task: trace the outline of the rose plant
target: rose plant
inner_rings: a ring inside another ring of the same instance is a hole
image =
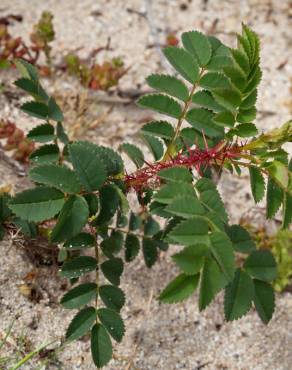
[[[170,257],[180,273],[160,292],[159,300],[166,303],[176,303],[188,298],[197,290],[199,310],[203,311],[220,291],[224,289],[224,313],[227,321],[239,319],[254,306],[261,320],[267,324],[273,315],[275,298],[271,283],[276,277],[276,263],[270,251],[257,249],[247,230],[240,225],[231,224],[214,179],[215,172],[219,178],[223,170],[240,177],[243,168],[249,171],[252,194],[256,203],[262,200],[266,192],[267,218],[272,218],[282,206],[283,228],[287,228],[291,221],[292,207],[292,192],[291,162],[282,146],[292,139],[292,124],[288,122],[279,128],[259,134],[255,124],[257,88],[261,79],[259,39],[253,31],[243,24],[242,34],[237,36],[237,49],[230,48],[214,37],[195,31],[182,33],[182,47],[170,46],[164,49],[164,56],[174,68],[176,75],[153,74],[147,78],[148,85],[157,91],[139,98],[138,105],[168,116],[170,120],[151,121],[143,126],[140,134],[152,153],[154,161],[145,160],[143,152],[133,144],[123,143],[119,149],[126,153],[138,169],[133,172],[127,171],[120,155],[112,149],[85,141],[70,141],[62,125],[63,115],[54,98],[48,95],[41,85],[35,67],[20,59],[16,63],[23,76],[14,83],[34,98],[23,104],[21,110],[44,121],[29,132],[27,138],[39,144],[30,157],[29,177],[35,186],[12,197],[2,196],[0,205],[2,229],[17,218],[25,229],[47,228],[50,241],[60,246],[59,260],[63,261],[59,275],[69,279],[73,287],[60,299],[64,309],[79,309],[65,333],[68,343],[90,333],[92,357],[97,368],[105,365],[112,359],[112,340],[121,342],[125,331],[124,323],[120,312],[126,301],[124,292],[119,286],[124,268],[136,258],[141,248],[146,266],[150,268],[157,260],[159,253],[174,245],[181,245],[181,250]],[[133,191],[140,208],[140,212],[134,212],[126,196]],[[95,276],[92,282],[81,282],[82,276],[90,273]]]

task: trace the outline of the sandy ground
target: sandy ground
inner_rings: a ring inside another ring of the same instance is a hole
[[[221,295],[202,315],[198,313],[196,295],[184,303],[171,306],[158,304],[155,299],[159,290],[176,272],[167,254],[152,270],[148,270],[141,260],[129,266],[122,280],[122,287],[127,293],[128,301],[122,313],[127,325],[127,332],[122,344],[116,347],[116,358],[105,370],[135,369],[144,370],[204,369],[249,370],[290,370],[292,362],[291,348],[292,344],[292,298],[288,292],[277,297],[277,306],[274,317],[267,327],[262,325],[254,312],[234,323],[224,323]],[[292,77],[291,56],[291,8],[288,1],[249,0],[215,1],[180,1],[153,1],[152,12],[152,21],[158,28],[159,42],[163,43],[167,32],[197,29],[208,32],[217,18],[216,36],[232,45],[235,41],[234,32],[239,32],[241,21],[248,23],[259,33],[262,45],[262,66],[264,74],[259,93],[257,125],[262,130],[277,127],[291,117],[291,99],[289,92]],[[126,9],[144,12],[146,3],[142,0],[123,1],[119,0],[85,1],[2,0],[0,4],[0,16],[10,13],[23,14],[24,22],[13,27],[13,32],[26,38],[43,10],[53,11],[57,38],[53,46],[56,61],[66,51],[82,47],[81,55],[86,55],[91,49],[104,44],[110,35],[113,50],[100,55],[99,58],[121,56],[131,71],[120,82],[121,89],[145,88],[144,79],[150,73],[165,70],[157,51],[146,46],[154,42],[146,18]],[[64,282],[57,278],[51,268],[41,268],[40,291],[42,296],[38,303],[31,302],[20,293],[20,287],[26,274],[35,269],[22,252],[5,240],[0,246],[0,334],[7,329],[11,321],[15,319],[9,351],[0,355],[5,356],[15,352],[19,338],[30,341],[33,348],[45,342],[61,337],[73,314],[62,309],[57,304],[58,298],[63,294]],[[85,133],[87,138],[96,142],[117,147],[122,140],[137,142],[136,133],[150,113],[129,105],[115,104],[107,120],[93,131]],[[26,370],[42,369],[83,370],[93,370],[89,350],[90,344],[87,339],[72,344],[59,352],[53,362],[45,367],[40,367],[41,359],[22,367]],[[249,213],[254,204],[250,198],[247,178],[235,179],[225,175],[220,186],[222,195],[235,221],[243,214]],[[0,95],[0,118],[10,118],[26,130],[36,123],[19,112],[17,100],[9,103]],[[63,77],[59,80],[47,82],[55,94],[70,96],[82,91],[75,81]],[[0,185],[12,183],[17,191],[26,185],[6,163],[0,163]],[[90,118],[111,107],[98,101],[94,94],[89,97],[91,105]],[[262,219],[261,205],[253,211],[254,217]],[[127,358],[135,353],[132,367],[127,367]],[[74,112],[66,115],[70,122],[74,122]],[[7,75],[2,78],[9,83],[15,77]]]

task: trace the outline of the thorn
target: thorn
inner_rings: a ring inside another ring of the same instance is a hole
[[[202,134],[204,142],[205,148],[207,150],[209,150],[208,144],[206,138],[203,128],[202,130]]]

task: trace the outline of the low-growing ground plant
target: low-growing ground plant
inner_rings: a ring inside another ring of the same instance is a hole
[[[75,52],[71,52],[64,56],[63,61],[59,64],[53,63],[51,54],[52,48],[51,44],[55,39],[56,36],[53,24],[53,14],[47,11],[43,11],[39,20],[34,26],[30,36],[31,44],[27,44],[22,37],[13,37],[9,30],[9,26],[13,20],[22,21],[22,17],[10,16],[6,17],[2,23],[0,21],[0,70],[14,65],[14,58],[21,58],[36,66],[39,73],[43,76],[49,77],[57,71],[67,72],[71,75],[75,76],[84,87],[95,90],[101,90],[105,91],[118,84],[119,80],[127,73],[128,68],[125,68],[123,60],[117,57],[99,63],[94,60],[97,54],[103,50],[108,50],[110,45],[109,41],[105,47],[100,47],[90,52],[87,58],[81,59]],[[40,56],[45,55],[46,64],[40,64]]]
[[[259,135],[255,124],[256,112],[257,87],[261,79],[259,39],[253,31],[243,24],[242,34],[238,35],[238,48],[231,49],[216,38],[194,31],[182,33],[182,47],[170,46],[164,49],[164,55],[176,71],[176,75],[153,74],[147,78],[148,86],[158,91],[139,98],[138,105],[168,116],[172,120],[159,120],[146,123],[141,130],[141,136],[152,152],[153,160],[146,160],[141,149],[131,143],[123,143],[119,149],[126,153],[138,169],[132,173],[126,170],[120,154],[110,148],[83,141],[70,142],[63,128],[63,115],[54,98],[48,95],[41,85],[35,67],[22,60],[15,62],[23,75],[15,84],[32,96],[32,100],[22,105],[21,110],[44,121],[28,133],[28,139],[41,144],[31,155],[29,177],[35,186],[11,197],[1,197],[0,218],[3,230],[16,218],[22,221],[21,227],[28,229],[46,228],[50,241],[60,246],[59,260],[63,262],[59,275],[69,279],[73,287],[60,299],[64,309],[79,309],[65,333],[68,343],[90,333],[92,358],[97,368],[106,365],[112,358],[112,340],[121,342],[125,331],[124,323],[120,312],[127,299],[119,286],[123,270],[134,261],[141,249],[147,267],[154,266],[160,252],[179,244],[182,250],[172,255],[172,261],[177,267],[178,274],[160,291],[159,300],[165,303],[176,303],[188,298],[198,289],[198,310],[203,311],[220,291],[224,289],[224,314],[227,321],[239,319],[253,307],[266,325],[272,317],[275,304],[274,292],[271,283],[277,276],[277,265],[270,251],[257,249],[247,230],[240,225],[231,224],[212,174],[227,171],[239,177],[243,168],[250,172],[251,190],[256,203],[262,200],[266,192],[267,217],[271,219],[282,206],[283,229],[291,223],[292,207],[292,195],[291,162],[282,146],[292,139],[291,121],[271,131]],[[127,199],[129,192],[135,192],[140,212],[134,212]],[[82,283],[81,276],[91,273],[95,275],[91,282]]]
[[[24,131],[19,128],[12,122],[8,120],[0,120],[0,140],[4,140],[3,150],[9,152],[13,152],[12,157],[20,162],[27,163],[30,155],[34,150],[35,146],[34,142],[25,137]]]

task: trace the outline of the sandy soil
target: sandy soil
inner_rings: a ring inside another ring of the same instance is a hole
[[[128,302],[122,313],[127,325],[127,332],[122,344],[116,347],[116,358],[105,370],[135,369],[146,370],[202,369],[251,370],[290,370],[292,361],[291,347],[292,343],[292,297],[288,292],[277,297],[277,306],[274,317],[267,327],[262,325],[254,312],[234,323],[224,323],[221,295],[202,315],[198,313],[196,295],[184,303],[171,306],[158,304],[155,299],[159,290],[176,272],[167,253],[152,270],[148,270],[141,260],[129,266],[122,280],[122,288],[127,292]],[[191,29],[209,31],[217,18],[216,35],[232,45],[234,41],[234,32],[239,32],[241,21],[248,23],[259,33],[262,45],[262,66],[264,74],[259,93],[257,125],[262,130],[276,127],[291,117],[291,99],[289,92],[292,77],[291,56],[291,8],[288,1],[251,0],[215,1],[190,1],[153,1],[152,12],[152,23],[158,27],[159,42],[163,43],[168,30],[180,32]],[[86,55],[91,49],[104,44],[110,35],[113,50],[99,55],[98,58],[121,56],[131,71],[120,82],[121,89],[145,88],[144,79],[150,73],[164,70],[160,57],[154,48],[146,47],[154,42],[147,20],[129,9],[144,13],[146,1],[140,0],[86,0],[82,1],[2,0],[0,6],[0,16],[11,13],[22,14],[25,22],[13,26],[13,32],[26,38],[43,10],[51,10],[55,17],[54,21],[57,37],[53,47],[56,61],[66,51],[81,47],[81,55]],[[57,278],[52,268],[41,267],[38,271],[39,277],[36,289],[40,292],[39,302],[31,302],[20,292],[24,277],[35,268],[20,249],[11,245],[7,239],[1,242],[0,253],[0,335],[15,318],[9,350],[0,356],[15,354],[19,339],[23,339],[28,347],[34,348],[44,342],[61,338],[73,314],[59,307],[57,301],[64,291],[64,282]],[[105,121],[93,131],[86,133],[85,137],[96,142],[117,147],[122,140],[137,142],[136,132],[150,114],[131,105],[114,104],[113,109]],[[41,360],[33,361],[22,368],[25,370],[41,369],[84,370],[93,370],[89,350],[90,344],[87,339],[72,344],[59,352],[49,365],[40,367]],[[235,179],[225,175],[220,186],[222,195],[235,221],[244,213],[249,213],[254,204],[250,198],[247,178]],[[19,112],[17,99],[8,103],[5,97],[0,96],[0,118],[10,117],[21,127],[28,129],[36,123]],[[83,89],[74,81],[62,76],[59,80],[44,82],[59,96],[74,96]],[[16,191],[28,185],[6,163],[0,162],[0,185],[12,183]],[[88,97],[91,109],[86,118],[90,119],[110,108],[111,104],[100,103],[94,93]],[[253,211],[255,218],[262,220],[261,205]],[[9,74],[2,77],[6,82],[11,83],[15,77]],[[128,357],[134,355],[133,367],[127,367]],[[74,111],[66,115],[70,123],[74,123]]]

